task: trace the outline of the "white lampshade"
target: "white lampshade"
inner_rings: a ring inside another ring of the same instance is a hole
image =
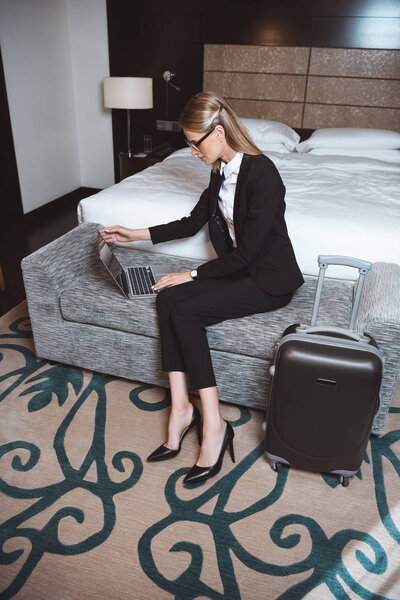
[[[153,99],[152,78],[138,77],[108,77],[103,79],[104,99],[104,106],[107,108],[130,109],[148,109],[153,107]]]

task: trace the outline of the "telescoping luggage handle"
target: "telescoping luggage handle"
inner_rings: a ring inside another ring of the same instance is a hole
[[[326,270],[329,265],[343,265],[359,269],[359,275],[350,323],[349,329],[353,331],[365,278],[373,263],[350,257],[333,255],[329,256],[321,255],[318,257],[319,269],[318,283],[313,308],[311,320],[311,327],[306,328],[308,333],[317,333],[319,328],[315,327],[320,301],[321,294]],[[337,329],[339,332],[339,328],[332,327],[328,328],[333,332]],[[357,333],[354,333],[354,340],[359,338]],[[324,331],[327,331],[328,327],[323,327]],[[350,337],[350,332],[348,332]]]

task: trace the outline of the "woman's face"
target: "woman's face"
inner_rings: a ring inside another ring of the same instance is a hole
[[[224,151],[224,142],[225,142],[223,129],[221,126],[217,126],[208,136],[206,132],[194,132],[183,128],[183,130],[186,140],[196,145],[196,148],[191,147],[192,156],[196,156],[206,164],[213,164],[217,159],[221,158]],[[199,145],[197,142],[207,135],[205,138]]]

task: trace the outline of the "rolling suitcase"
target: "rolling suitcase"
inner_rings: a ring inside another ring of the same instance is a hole
[[[379,394],[382,370],[382,357],[375,341],[367,334],[359,334],[353,330],[365,277],[372,265],[368,262],[347,257],[331,256],[319,256],[319,277],[310,326],[297,324],[287,328],[277,345],[274,362],[269,371],[272,377],[267,412],[265,447],[267,456],[273,469],[277,471],[284,465],[291,465],[302,469],[337,474],[343,486],[348,486],[351,476],[357,472],[362,462],[370,434],[374,417],[379,407]],[[359,268],[359,275],[349,329],[327,326],[315,326],[326,268],[334,264]]]

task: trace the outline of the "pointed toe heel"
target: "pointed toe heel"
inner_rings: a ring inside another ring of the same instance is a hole
[[[147,462],[155,462],[160,461],[167,460],[176,456],[180,451],[180,447],[177,449],[171,449],[166,446],[162,444],[150,454],[147,458]]]
[[[199,440],[199,444],[201,444],[202,431],[201,424],[201,416],[200,412],[197,407],[193,404],[193,411],[192,418],[191,422],[188,427],[184,429],[181,435],[180,441],[178,449],[173,449],[169,448],[164,444],[161,445],[152,452],[147,458],[147,462],[154,462],[166,460],[173,458],[180,453],[183,440],[188,432],[195,426],[197,430],[197,435]]]
[[[184,484],[194,484],[199,483],[217,474],[221,469],[222,464],[225,451],[228,447],[232,462],[235,462],[235,459],[233,445],[234,432],[230,424],[226,420],[226,428],[222,445],[218,459],[216,463],[209,467],[201,467],[195,464],[186,475],[183,481]]]

